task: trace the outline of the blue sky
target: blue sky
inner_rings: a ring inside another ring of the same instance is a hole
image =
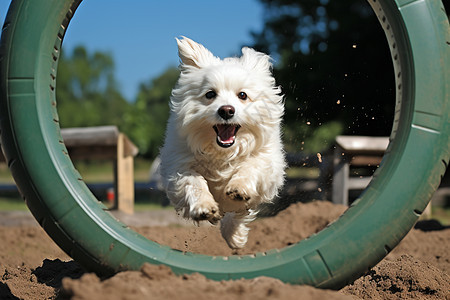
[[[168,67],[178,65],[177,51],[175,37],[185,35],[203,44],[216,55],[222,57],[239,54],[240,46],[251,44],[250,30],[261,30],[263,23],[263,12],[262,7],[257,0],[238,0],[216,1],[199,0],[191,1],[136,0],[130,1],[120,0],[84,0],[81,4],[69,26],[64,42],[63,48],[69,51],[78,45],[83,45],[90,51],[98,50],[110,53],[114,58],[116,65],[116,78],[125,97],[132,101],[136,95],[139,83],[148,81],[162,72]],[[2,24],[10,2],[10,0],[0,0],[0,18]]]

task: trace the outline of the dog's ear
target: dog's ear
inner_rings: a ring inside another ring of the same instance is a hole
[[[245,48],[242,48],[242,54],[243,54],[241,58],[242,63],[247,67],[256,71],[263,72],[271,72],[272,68],[272,60],[269,55],[266,54],[247,47],[243,47]]]
[[[182,36],[182,39],[176,39],[178,46],[178,51],[181,62],[180,67],[181,71],[186,71],[189,67],[202,68],[210,64],[217,59],[213,54],[202,45],[197,43],[190,39]]]

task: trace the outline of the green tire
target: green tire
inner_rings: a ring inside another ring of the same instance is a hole
[[[122,270],[137,270],[145,263],[169,265],[177,274],[199,272],[214,280],[272,276],[286,282],[338,289],[357,278],[381,260],[407,234],[427,205],[448,165],[450,144],[449,95],[450,73],[450,37],[448,19],[439,0],[370,0],[389,41],[396,75],[397,96],[396,114],[389,147],[375,178],[359,199],[334,223],[319,233],[292,246],[250,256],[215,257],[177,251],[150,241],[115,220],[91,193],[72,164],[60,134],[55,97],[55,83],[58,59],[66,28],[81,0],[13,0],[4,23],[0,47],[1,142],[8,165],[29,208],[41,226],[61,248],[84,267],[101,275],[109,275]]]

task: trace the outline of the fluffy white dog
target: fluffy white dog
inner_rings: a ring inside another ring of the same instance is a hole
[[[271,73],[272,64],[269,56],[249,48],[242,48],[242,57],[219,59],[203,46],[187,38],[177,39],[181,73],[176,86],[173,90],[170,104],[171,110],[164,145],[161,151],[161,174],[168,197],[177,211],[182,211],[185,217],[197,221],[207,220],[214,224],[221,220],[221,233],[231,249],[242,248],[246,244],[249,230],[246,225],[254,219],[259,205],[270,202],[276,197],[284,182],[285,159],[280,136],[280,124],[284,112],[283,99]]]

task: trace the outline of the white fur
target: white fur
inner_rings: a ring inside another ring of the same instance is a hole
[[[187,38],[177,39],[180,61],[181,72],[177,85],[173,90],[170,104],[171,112],[166,132],[165,142],[161,152],[161,174],[168,197],[178,211],[183,211],[185,217],[196,221],[207,220],[214,224],[221,219],[221,233],[231,248],[242,248],[246,243],[249,229],[246,225],[254,219],[259,204],[271,202],[277,195],[284,182],[285,159],[280,136],[280,125],[284,111],[283,99],[271,73],[272,64],[269,56],[249,48],[242,48],[242,57],[219,59],[204,47]],[[216,141],[216,133],[212,126],[217,124],[237,124],[241,126],[235,136],[234,144],[227,148],[220,147]],[[226,121],[218,115],[218,109],[225,105],[234,107],[234,116]],[[217,96],[210,100],[205,96],[210,91],[215,91]],[[248,99],[242,100],[237,95],[241,92],[248,94]]]

